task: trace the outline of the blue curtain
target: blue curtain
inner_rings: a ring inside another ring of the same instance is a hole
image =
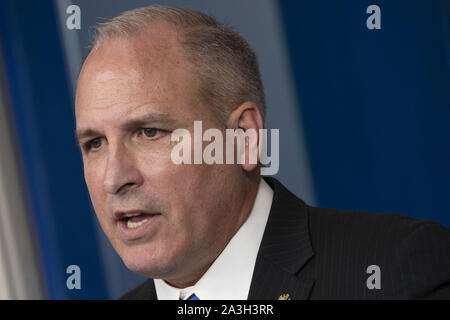
[[[449,1],[424,0],[392,1],[362,1],[346,0],[297,1],[281,0],[281,10],[288,41],[291,59],[300,101],[300,107],[318,204],[322,206],[379,212],[393,212],[435,221],[450,226],[450,76],[450,28]],[[374,4],[381,8],[381,30],[370,30],[366,27],[367,7]]]

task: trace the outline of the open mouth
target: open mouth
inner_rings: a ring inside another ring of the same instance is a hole
[[[119,236],[123,241],[129,242],[136,241],[140,239],[147,239],[153,235],[158,229],[158,216],[161,216],[161,213],[151,213],[142,211],[139,209],[132,209],[127,211],[115,211],[114,216]]]
[[[125,226],[130,229],[136,229],[138,228],[147,222],[154,214],[140,213],[125,213],[122,218],[119,219],[119,222]]]

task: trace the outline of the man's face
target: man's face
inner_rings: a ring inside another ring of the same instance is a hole
[[[197,93],[198,85],[193,67],[182,57],[173,32],[166,27],[161,26],[133,39],[111,39],[88,57],[79,78],[76,100],[76,112],[77,132],[83,157],[85,178],[96,214],[105,233],[129,269],[148,277],[170,279],[183,278],[205,266],[215,258],[238,227],[239,208],[234,206],[242,201],[238,193],[242,179],[241,167],[230,165],[176,165],[171,160],[171,152],[174,145],[170,138],[170,133],[177,128],[186,128],[193,136],[194,120],[203,120],[203,130],[223,127],[209,106],[202,104]]]

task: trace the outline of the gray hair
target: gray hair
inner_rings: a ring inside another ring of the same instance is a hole
[[[93,51],[112,37],[127,37],[137,34],[142,31],[153,22],[167,22],[176,28],[183,53],[187,59],[196,67],[200,81],[200,94],[205,103],[212,105],[216,109],[221,120],[226,121],[231,111],[246,101],[250,101],[256,104],[264,120],[266,111],[264,91],[261,79],[256,55],[248,43],[236,32],[230,28],[220,23],[211,16],[191,9],[153,5],[147,7],[130,10],[106,22],[99,24],[94,31]]]

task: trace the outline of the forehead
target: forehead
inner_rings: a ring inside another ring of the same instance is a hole
[[[118,116],[125,115],[143,104],[156,107],[158,112],[170,112],[174,109],[178,112],[189,111],[188,105],[192,105],[198,98],[197,92],[198,82],[191,64],[182,57],[174,32],[165,28],[158,27],[135,36],[131,39],[113,38],[91,53],[84,64],[79,77],[76,98],[76,111],[77,127],[86,122],[93,122],[93,113],[97,119],[101,113],[105,116]]]

